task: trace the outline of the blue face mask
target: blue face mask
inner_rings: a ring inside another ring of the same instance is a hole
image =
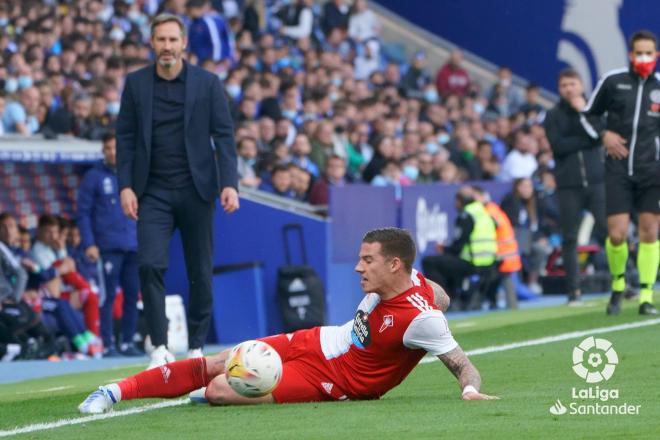
[[[436,154],[439,150],[439,146],[436,143],[432,142],[428,142],[425,146],[427,152],[432,155]]]
[[[245,162],[248,166],[253,167],[256,165],[256,158],[250,158],[248,159],[244,159]]]
[[[14,78],[8,78],[5,82],[5,91],[9,94],[15,93],[18,88],[18,81]]]
[[[297,111],[293,110],[282,110],[282,114],[286,119],[293,120],[295,119],[297,115]]]
[[[450,140],[450,138],[449,134],[445,133],[441,133],[443,134],[438,135],[438,142],[443,145],[447,144]]]
[[[0,18],[0,27],[5,27],[9,22],[8,18],[6,17],[2,17],[4,18]]]
[[[228,72],[226,71],[220,71],[222,72],[218,72],[217,75],[220,80],[223,81],[227,78],[228,74]]]
[[[226,90],[228,94],[231,98],[235,100],[239,97],[241,93],[241,89],[240,85],[234,84],[229,84],[227,85],[226,86]]]
[[[427,102],[432,103],[437,103],[439,100],[439,96],[437,91],[433,89],[427,89],[424,93],[424,98]]]
[[[407,165],[403,167],[403,174],[411,180],[416,181],[419,175],[419,169],[415,167],[410,165]]]
[[[480,103],[479,102],[475,102],[473,106],[473,109],[476,113],[481,114],[485,111],[485,107]]]
[[[18,87],[19,89],[23,89],[31,87],[33,85],[33,81],[31,77],[23,75],[18,77]]]
[[[120,102],[108,102],[106,107],[107,113],[113,116],[114,116],[118,115],[120,108]]]

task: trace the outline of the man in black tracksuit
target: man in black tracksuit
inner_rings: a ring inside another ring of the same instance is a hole
[[[586,106],[581,78],[575,70],[569,68],[562,71],[559,76],[559,90],[561,101],[547,113],[544,123],[545,131],[552,148],[555,164],[554,171],[561,215],[560,222],[562,233],[562,254],[567,283],[569,304],[573,304],[580,299],[579,276],[577,256],[577,237],[582,211],[586,209],[595,217],[595,236],[602,245],[607,234],[605,215],[605,195],[603,153],[598,133],[603,129],[602,118],[590,116],[589,120],[579,112]]]
[[[585,109],[585,116],[599,116],[607,113],[605,128],[600,134],[607,153],[606,166],[606,182],[608,229],[608,238],[606,245],[609,267],[613,278],[612,295],[607,308],[607,314],[618,314],[620,310],[620,299],[625,286],[625,268],[628,252],[626,241],[631,212],[634,208],[639,215],[638,233],[639,241],[637,261],[641,288],[639,314],[659,314],[653,304],[653,289],[660,261],[660,249],[658,245],[658,232],[660,220],[660,74],[654,72],[657,58],[657,39],[650,31],[638,31],[631,37],[629,58],[631,66],[609,72],[600,80]]]

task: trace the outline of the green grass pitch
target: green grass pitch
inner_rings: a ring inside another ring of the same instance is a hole
[[[572,398],[572,388],[583,389],[589,386],[572,371],[572,350],[585,336],[546,344],[471,356],[472,361],[481,372],[484,392],[501,396],[500,401],[466,402],[459,400],[460,391],[455,380],[440,362],[419,365],[403,383],[378,401],[238,407],[213,407],[189,404],[18,435],[12,438],[112,439],[215,438],[238,439],[525,439],[607,439],[611,438],[660,439],[660,339],[660,324],[595,335],[610,340],[618,354],[619,362],[611,379],[598,384],[600,389],[618,389],[619,398],[605,402]],[[561,307],[497,313],[450,322],[454,335],[464,349],[468,350],[645,320],[636,314],[636,304],[628,303],[619,317],[605,317],[603,301],[595,301],[582,308]],[[80,418],[76,406],[97,386],[139,371],[143,366],[48,378],[0,386],[0,432],[38,423]],[[640,415],[553,415],[548,411],[558,398],[567,408],[569,404],[640,405]],[[159,400],[120,402],[115,409],[122,410]]]

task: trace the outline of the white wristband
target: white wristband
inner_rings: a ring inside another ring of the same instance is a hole
[[[475,387],[471,385],[467,385],[463,390],[462,392],[462,396],[463,396],[469,393],[478,393],[478,391]]]

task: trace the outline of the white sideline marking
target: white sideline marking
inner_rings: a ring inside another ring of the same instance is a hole
[[[15,394],[17,394],[40,393],[58,391],[73,388],[73,386],[58,386],[60,387],[47,388],[49,389],[34,390],[28,391],[18,392]]]
[[[183,405],[189,403],[189,399],[170,400],[158,403],[116,411],[112,411],[104,414],[100,414],[70,419],[64,419],[54,422],[29,425],[11,430],[0,431],[0,437],[4,437],[33,432],[58,428],[64,426],[68,426],[80,424],[117,417],[141,413],[157,409]]]
[[[519,348],[540,345],[567,340],[589,335],[606,333],[619,331],[655,325],[660,324],[660,318],[637,322],[629,323],[606,327],[595,328],[589,330],[577,331],[551,336],[514,343],[488,347],[467,351],[466,355],[471,356],[506,351]],[[418,363],[425,364],[439,360],[434,356],[430,357],[425,357]]]
[[[68,426],[123,416],[141,413],[157,409],[178,406],[189,403],[188,398],[176,400],[170,400],[154,404],[130,408],[125,410],[113,411],[108,413],[70,419],[64,419],[54,422],[29,425],[11,430],[0,431],[0,437],[12,436],[14,435],[58,428],[64,426]],[[584,336],[625,330],[660,324],[660,318],[644,321],[572,332],[515,343],[486,347],[465,352],[469,356],[512,350],[518,348],[540,345],[571,339]],[[424,357],[419,364],[424,364],[437,361],[437,357]]]

